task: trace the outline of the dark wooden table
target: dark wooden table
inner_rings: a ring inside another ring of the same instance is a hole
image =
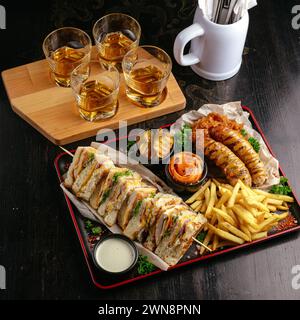
[[[285,299],[300,298],[300,291],[293,290],[291,284],[292,278],[291,267],[300,263],[300,234],[292,235],[246,250],[220,257],[112,291],[100,291],[93,286],[54,170],[53,161],[60,150],[48,141],[12,112],[4,89],[1,83],[0,94],[0,262],[7,270],[7,290],[0,290],[0,299],[145,299]],[[246,105],[252,108],[284,169],[294,189],[299,197],[300,145],[299,132],[300,110],[300,47],[299,40],[300,32],[291,27],[291,9],[295,2],[284,0],[263,0],[250,13],[250,26],[241,70],[238,75],[228,81],[212,82],[201,79],[188,68],[181,67],[174,63],[173,71],[187,98],[187,111],[195,109],[208,102],[217,103],[240,100]],[[142,43],[159,45],[172,55],[172,44],[177,33],[185,27],[191,24],[196,1],[173,0],[163,1],[138,0],[108,1],[60,1],[56,0],[45,7],[27,2],[15,8],[11,3],[6,5],[7,17],[7,30],[0,30],[1,70],[42,58],[41,44],[44,37],[49,31],[64,25],[73,25],[91,32],[92,23],[107,12],[118,11],[129,13],[139,20],[143,30]],[[176,120],[182,112],[150,121],[139,123],[140,128],[156,127]],[[66,147],[71,148],[81,144],[89,144],[92,138]]]

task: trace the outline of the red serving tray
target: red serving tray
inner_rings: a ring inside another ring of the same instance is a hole
[[[89,270],[93,282],[95,286],[101,289],[111,289],[159,274],[165,272],[160,270],[156,270],[146,275],[137,275],[136,273],[124,276],[120,278],[115,277],[111,279],[105,274],[100,272],[96,267],[91,257],[91,250],[87,242],[84,227],[83,219],[75,206],[71,202],[65,194],[65,197],[73,223]],[[166,272],[191,264],[217,256],[246,247],[252,246],[289,233],[300,230],[300,207],[298,199],[293,195],[296,201],[295,201],[290,210],[297,221],[297,225],[296,226],[283,231],[279,231],[270,235],[266,238],[261,239],[233,247],[228,248],[185,261],[181,262],[171,268]],[[66,165],[71,162],[67,153],[61,153],[56,158],[54,163],[59,180],[62,183],[62,175],[66,169]],[[242,107],[245,111],[249,112],[251,121],[254,127],[261,135],[272,155],[275,156],[258,123],[251,109],[247,107]],[[164,129],[172,125],[171,124],[163,126]],[[281,175],[285,176],[281,168],[280,169]],[[128,137],[122,137],[116,140],[123,139]],[[107,141],[106,143],[114,142],[112,141]]]

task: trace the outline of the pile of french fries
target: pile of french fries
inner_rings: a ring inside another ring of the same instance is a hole
[[[207,233],[200,248],[200,254],[204,254],[207,250],[214,251],[222,247],[239,245],[248,242],[266,237],[269,230],[278,224],[279,221],[287,217],[289,213],[289,208],[287,203],[291,203],[295,200],[290,196],[274,194],[258,189],[252,189],[239,180],[234,187],[228,184],[219,181],[215,179],[209,179],[200,189],[189,198],[186,202],[194,211],[203,213],[208,221],[206,228]]]

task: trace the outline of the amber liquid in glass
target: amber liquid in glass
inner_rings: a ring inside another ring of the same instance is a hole
[[[117,107],[118,92],[113,92],[114,90],[108,87],[104,84],[98,81],[92,80],[84,83],[83,84],[80,90],[79,96],[77,98],[79,109],[80,114],[85,120],[91,121],[108,118],[112,116],[116,113]]]
[[[74,68],[78,66],[81,62],[85,55],[82,49],[76,49],[65,46],[60,48],[53,52],[51,58],[54,62],[54,80],[58,85],[66,87],[70,86],[70,75]]]
[[[117,67],[120,72],[121,70],[121,63],[124,56],[128,51],[134,47],[133,44],[135,42],[126,36],[121,32],[113,32],[105,35],[102,40],[98,46],[100,59],[104,65],[113,65]]]
[[[161,95],[164,85],[159,81],[164,78],[164,74],[159,68],[154,65],[150,65],[143,68],[139,68],[131,70],[129,74],[125,75],[126,76],[127,90],[127,96],[138,103],[147,106],[151,106],[159,104],[159,99]]]

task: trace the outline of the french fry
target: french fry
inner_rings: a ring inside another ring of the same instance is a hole
[[[186,201],[194,211],[204,213],[208,221],[204,229],[207,233],[203,242],[206,247],[216,250],[224,246],[231,246],[240,244],[267,237],[268,231],[277,225],[280,221],[288,216],[289,212],[288,204],[294,201],[292,197],[282,195],[272,194],[262,190],[256,189],[252,189],[239,180],[234,187],[216,179],[210,179],[194,194]],[[205,253],[208,249],[204,247],[199,248],[201,254]],[[281,213],[274,213],[281,210]]]
[[[234,220],[237,226],[239,224],[239,222],[236,216],[232,210],[231,208],[227,208],[226,213],[227,211],[228,215],[230,215],[233,220]]]
[[[267,237],[267,231],[263,231],[265,232],[260,232],[252,235],[252,240],[256,240]]]
[[[201,202],[197,200],[198,201],[196,201],[189,206],[194,210],[198,207]]]
[[[208,206],[210,198],[210,190],[208,187],[205,191],[205,200],[206,206]]]
[[[219,215],[226,221],[232,225],[236,226],[237,225],[232,217],[222,210],[216,208],[212,208],[212,209],[217,215],[217,216]]]
[[[208,202],[206,211],[205,216],[210,216],[213,205],[214,206],[216,199],[216,186],[214,182],[211,183],[210,193],[210,197]]]
[[[268,201],[268,205],[281,206],[282,206],[283,202],[283,200],[271,198],[269,198]]]
[[[233,191],[234,187],[228,184],[222,184],[222,187],[231,191]]]
[[[215,185],[219,187],[220,186],[222,185],[217,179],[213,178],[212,180],[215,184]]]
[[[233,234],[240,238],[244,239],[245,241],[249,242],[250,240],[249,236],[245,233],[241,231],[237,228],[226,222],[223,222],[222,225],[223,226],[229,231]]]
[[[254,197],[256,201],[261,202],[263,202],[264,199],[266,199],[266,197],[262,195],[255,195]]]
[[[230,209],[231,208],[234,206],[238,192],[240,188],[240,182],[238,181],[235,186],[232,192],[232,194],[229,200],[228,201],[227,205]]]
[[[263,222],[265,218],[265,213],[262,213],[258,215],[257,218],[257,222],[258,224]]]
[[[290,209],[289,208],[285,206],[277,206],[277,209],[282,211],[286,211]]]
[[[224,191],[226,192],[222,194],[221,198],[220,198],[215,206],[217,208],[221,208],[222,205],[227,202],[231,195],[231,193],[227,191]]]
[[[265,206],[267,206],[269,202],[270,199],[266,197],[265,198],[262,202]]]
[[[289,212],[285,212],[281,214],[276,214],[275,216],[277,221],[279,221],[285,219],[289,214]]]
[[[203,241],[203,243],[205,246],[209,246],[208,245],[213,235],[213,232],[210,230],[209,229]],[[200,253],[201,255],[205,253],[206,250],[205,247],[202,246],[200,250]]]
[[[274,199],[278,199],[286,202],[290,202],[290,203],[294,202],[294,198],[286,195],[282,195],[269,193],[262,190],[256,189],[253,190],[256,194],[263,195],[268,198]]]
[[[217,249],[219,241],[219,239],[218,235],[215,234],[213,239],[212,250],[215,251]]]
[[[276,222],[270,224],[260,230],[261,232],[266,231],[268,232],[270,230],[278,224],[277,220]]]
[[[205,201],[204,201],[202,206],[200,210],[201,213],[204,213],[206,210],[206,206],[207,208]]]
[[[190,204],[194,202],[200,195],[204,193],[205,190],[210,186],[211,182],[210,178],[203,186],[200,186],[202,187],[187,200],[186,201],[187,204]]]
[[[257,209],[263,211],[267,211],[268,213],[269,209],[269,208],[262,203],[257,201],[257,200],[254,199],[256,198],[249,197],[244,199],[245,201],[249,206],[257,208]]]
[[[222,205],[221,206],[221,210],[222,210],[226,213],[227,213],[227,209],[224,204]]]
[[[242,231],[248,236],[250,240],[248,241],[252,241],[252,238],[251,233],[247,227],[243,224],[240,224],[240,227],[241,231]]]
[[[232,209],[239,217],[255,229],[259,229],[259,227],[256,222],[256,220],[251,213],[246,210],[239,205],[235,205]]]
[[[243,198],[247,198],[249,196],[249,192],[248,194],[247,190],[243,189],[242,188],[241,193],[243,197]]]
[[[244,184],[243,181],[239,180],[238,180],[241,187],[244,191],[250,195],[255,195],[254,191],[249,187]]]
[[[276,212],[277,210],[276,206],[272,205],[267,204],[269,205],[267,206],[270,211],[272,212]]]
[[[208,224],[208,226],[209,230],[216,234],[220,237],[227,240],[231,241],[238,244],[243,244],[244,242],[244,240],[227,232],[215,227],[210,224]]]
[[[240,204],[247,210],[255,217],[257,216],[257,208],[251,206],[243,199],[241,200],[239,200],[238,203]]]
[[[261,223],[257,226],[259,226],[259,230],[257,231],[259,231],[263,229],[267,226],[271,224],[277,220],[276,216],[274,215],[265,220]]]
[[[199,201],[200,203],[198,205],[194,210],[197,212],[199,212],[203,204],[203,201]]]

